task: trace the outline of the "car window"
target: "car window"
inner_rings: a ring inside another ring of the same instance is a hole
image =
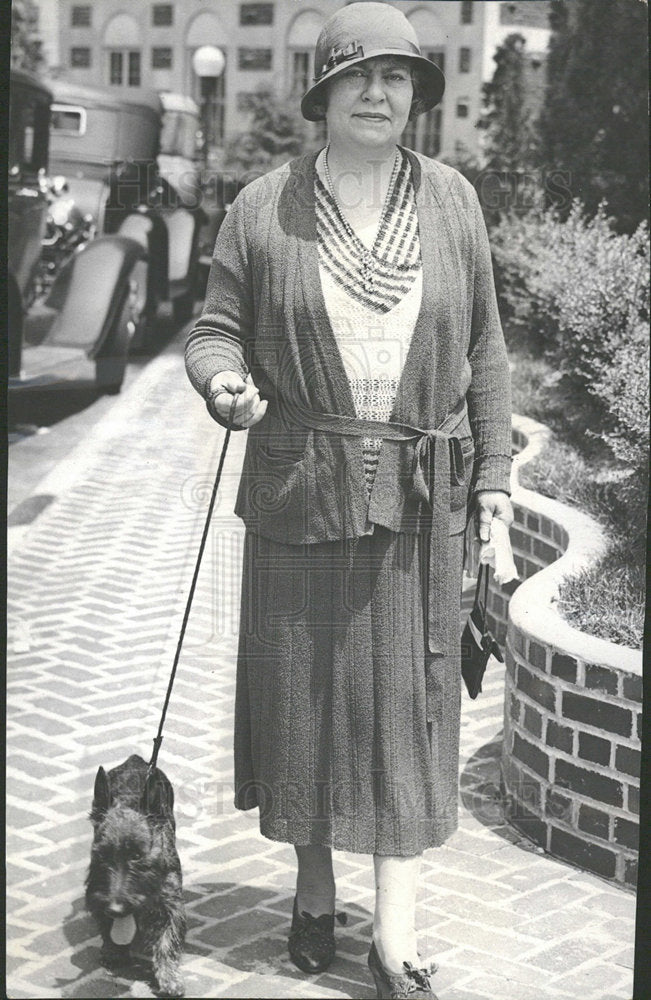
[[[55,103],[52,105],[51,114],[51,126],[53,131],[68,135],[84,135],[86,132],[87,117],[85,108]]]

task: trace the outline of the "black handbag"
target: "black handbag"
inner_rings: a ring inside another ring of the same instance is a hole
[[[482,689],[482,681],[489,657],[493,654],[499,662],[504,663],[502,652],[496,640],[486,625],[486,612],[489,574],[489,566],[481,564],[479,568],[473,606],[462,634],[461,645],[461,662],[462,676],[471,699],[475,699]],[[484,582],[483,602],[480,597],[482,578]]]

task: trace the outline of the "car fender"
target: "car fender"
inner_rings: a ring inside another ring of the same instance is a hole
[[[72,256],[56,278],[45,304],[57,310],[57,315],[43,342],[53,346],[81,348],[89,358],[96,358],[113,331],[113,327],[123,311],[125,295],[129,292],[129,281],[136,265],[146,254],[140,242],[125,236],[114,235],[100,237],[88,243]]]

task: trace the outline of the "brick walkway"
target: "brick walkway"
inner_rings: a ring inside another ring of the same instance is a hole
[[[116,979],[100,968],[98,936],[83,907],[83,883],[90,845],[89,809],[96,766],[113,766],[135,751],[148,758],[173,655],[222,434],[186,383],[178,342],[145,370],[76,452],[40,486],[38,492],[57,497],[19,540],[10,558],[7,803],[7,992],[10,997],[151,997],[142,969]],[[231,802],[231,727],[242,527],[232,512],[245,435],[234,435],[168,719],[160,762],[175,786],[179,850],[183,868],[190,929],[183,963],[188,997],[374,997],[366,962],[374,896],[369,858],[337,853],[338,906],[348,913],[348,925],[337,930],[338,956],[328,974],[306,978],[287,960],[286,937],[293,895],[292,848],[260,838],[256,814],[236,813]],[[434,985],[442,1000],[629,1000],[632,990],[634,896],[541,854],[504,824],[498,793],[503,670],[495,663],[478,702],[463,701],[460,829],[443,848],[427,853],[418,917],[422,952],[440,963]]]

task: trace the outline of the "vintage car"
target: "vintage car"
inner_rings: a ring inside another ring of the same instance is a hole
[[[147,292],[142,324],[144,338],[156,339],[158,303],[170,301],[176,321],[185,323],[192,315],[196,291],[199,233],[205,218],[201,205],[199,182],[192,145],[196,146],[199,116],[195,103],[142,90],[126,95],[109,90],[88,87],[58,79],[49,83],[53,94],[50,160],[52,171],[66,178],[65,197],[71,200],[84,218],[92,220],[98,234],[123,234],[141,242],[148,255]]]
[[[145,301],[146,265],[142,243],[122,235],[106,236],[75,247],[49,282],[42,282],[42,245],[46,235],[49,213],[56,194],[48,176],[48,161],[51,91],[37,76],[12,69],[10,83],[9,173],[8,196],[8,297],[9,391],[16,391],[44,385],[65,385],[80,378],[94,378],[101,390],[119,391],[127,361],[129,342],[139,322],[139,310]]]

